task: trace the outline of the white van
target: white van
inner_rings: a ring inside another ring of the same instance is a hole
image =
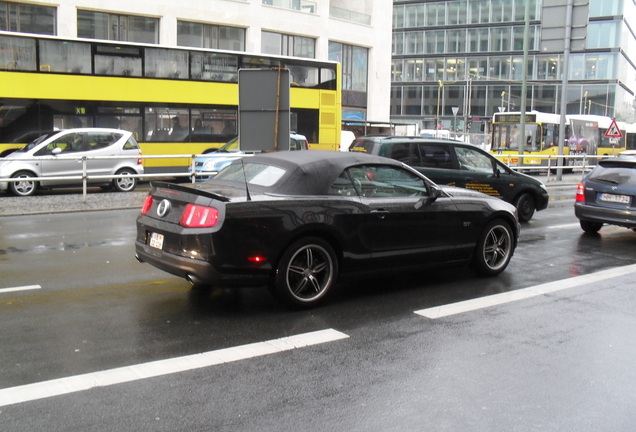
[[[342,130],[341,133],[341,139],[339,149],[341,151],[347,152],[348,151],[351,144],[355,139],[355,134],[351,131]]]

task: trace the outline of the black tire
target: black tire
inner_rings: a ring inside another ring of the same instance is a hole
[[[499,274],[505,270],[509,263],[514,251],[514,237],[513,232],[509,224],[502,220],[495,220],[488,223],[480,235],[474,252],[472,264],[473,269],[482,276],[494,276]]]
[[[527,193],[522,193],[517,199],[515,203],[516,209],[517,207],[518,217],[521,222],[528,222],[533,216],[535,212],[536,206],[535,201],[531,194]]]
[[[277,266],[270,289],[273,295],[280,301],[291,308],[306,309],[314,307],[321,303],[334,286],[338,272],[338,263],[333,249],[329,243],[318,237],[307,237],[296,241],[285,250]]]
[[[38,181],[25,180],[24,181],[14,182],[9,182],[9,189],[12,194],[16,196],[22,196],[24,197],[34,195],[38,188]],[[11,178],[18,178],[37,177],[36,175],[30,172],[26,171],[19,171],[11,176]]]
[[[594,234],[599,232],[603,225],[602,223],[597,222],[593,222],[584,220],[580,220],[580,225],[582,229],[584,232]]]
[[[127,176],[131,175],[135,175],[137,173],[130,168],[125,168],[120,170],[116,173],[117,177],[113,179],[112,184],[116,191],[121,192],[129,192],[134,190],[137,184],[137,178]]]

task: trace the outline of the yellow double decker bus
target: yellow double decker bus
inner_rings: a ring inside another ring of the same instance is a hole
[[[0,158],[46,132],[77,127],[112,127],[132,131],[145,155],[189,155],[200,154],[220,146],[238,134],[238,70],[246,68],[285,68],[290,72],[290,129],[307,138],[312,149],[338,150],[341,126],[341,89],[339,64],[335,62],[228,51],[78,39],[71,39],[0,32]],[[144,161],[146,172],[182,172],[191,161],[184,159],[150,159]]]

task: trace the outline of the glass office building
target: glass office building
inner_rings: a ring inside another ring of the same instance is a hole
[[[437,118],[448,129],[457,123],[457,129],[462,131],[464,119],[486,123],[496,111],[520,111],[524,62],[524,37],[526,0],[457,0],[435,1],[394,0],[391,78],[391,121],[416,122],[423,128],[434,129]],[[584,50],[570,52],[566,95],[567,113],[608,115],[627,122],[635,122],[636,66],[636,2],[632,0],[590,0]],[[530,0],[528,45],[526,109],[560,114],[564,66],[564,52],[546,53],[541,51],[543,0]]]

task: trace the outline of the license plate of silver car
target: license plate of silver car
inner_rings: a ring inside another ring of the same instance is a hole
[[[149,246],[158,249],[162,249],[164,239],[164,235],[157,233],[150,233]]]
[[[624,195],[617,195],[613,194],[603,193],[600,198],[601,198],[601,201],[606,202],[625,204],[629,204],[630,202],[630,196]]]

